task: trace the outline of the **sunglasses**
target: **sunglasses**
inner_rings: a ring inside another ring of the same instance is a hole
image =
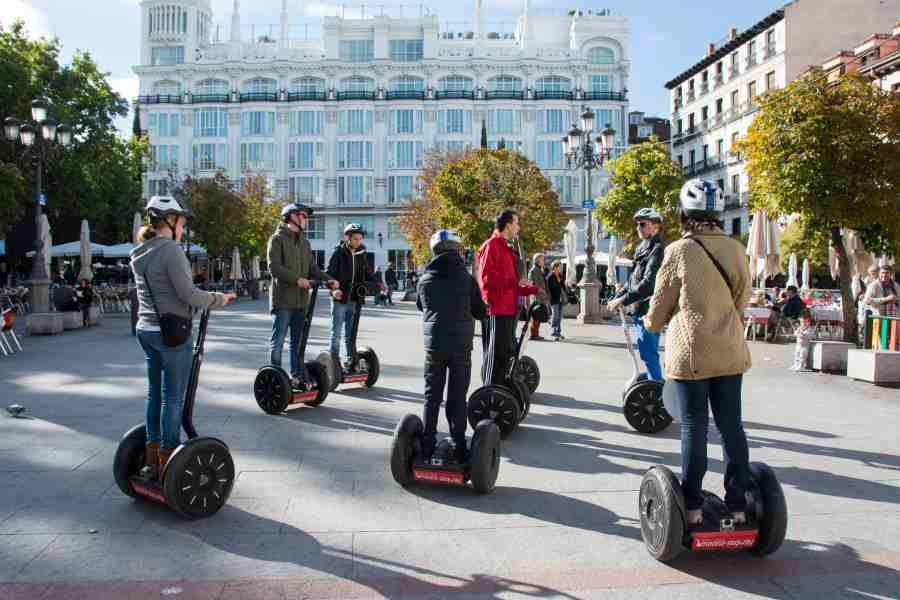
[[[648,222],[638,222],[637,225],[638,228],[644,228],[650,226],[650,223]]]

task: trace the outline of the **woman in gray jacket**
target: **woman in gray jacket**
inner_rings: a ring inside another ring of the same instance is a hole
[[[161,473],[173,451],[179,446],[183,404],[192,360],[192,341],[190,333],[182,344],[172,347],[164,342],[160,327],[159,316],[170,313],[186,319],[191,319],[192,308],[215,308],[224,306],[234,299],[234,295],[205,292],[194,287],[188,260],[179,245],[188,214],[174,198],[153,196],[147,206],[148,223],[139,233],[139,244],[131,252],[131,265],[135,279],[139,304],[137,331],[138,340],[145,353],[149,388],[145,411],[146,440],[144,477],[152,478]]]

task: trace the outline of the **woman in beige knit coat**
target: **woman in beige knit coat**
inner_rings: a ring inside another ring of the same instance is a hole
[[[674,387],[681,414],[682,480],[689,526],[702,523],[702,481],[707,469],[707,436],[709,407],[722,436],[726,466],[725,479],[725,502],[737,522],[745,522],[746,492],[750,482],[748,446],[741,419],[741,396],[742,376],[751,366],[751,357],[744,338],[742,315],[748,301],[751,285],[744,247],[737,241],[725,235],[720,222],[724,204],[722,193],[712,182],[692,179],[683,186],[680,199],[682,238],[666,248],[648,313],[644,318],[645,328],[654,333],[669,325],[665,353],[665,376]]]

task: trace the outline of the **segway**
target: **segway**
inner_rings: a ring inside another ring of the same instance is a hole
[[[482,494],[492,493],[499,471],[500,447],[500,431],[493,421],[484,419],[475,426],[469,449],[469,459],[467,463],[460,463],[455,460],[456,448],[451,438],[445,437],[438,442],[432,456],[423,456],[423,444],[424,424],[418,415],[407,414],[400,422],[394,432],[390,461],[392,475],[397,483],[405,487],[415,482],[465,487],[468,481],[476,491]]]
[[[352,353],[349,368],[345,369],[341,363],[339,354],[333,354],[327,351],[320,353],[316,360],[320,367],[324,369],[330,382],[330,391],[335,391],[340,384],[361,384],[366,388],[372,388],[376,383],[380,374],[380,363],[377,355],[373,349],[365,346],[357,348],[357,337],[363,304],[363,300],[351,301],[356,303],[353,318],[350,339],[350,346]],[[360,298],[364,297],[368,290],[364,284],[360,284],[355,288]]]
[[[281,414],[291,405],[302,404],[309,406],[318,406],[324,402],[329,391],[328,375],[316,361],[305,362],[307,377],[306,381],[299,381],[297,386],[292,385],[292,378],[283,368],[272,365],[265,365],[258,370],[253,387],[254,396],[259,407],[268,414]],[[312,285],[298,352],[300,361],[304,359],[317,297],[321,282],[316,280]]]
[[[229,449],[223,441],[210,437],[199,437],[193,425],[192,416],[203,356],[210,309],[205,309],[201,315],[197,338],[194,348],[192,364],[185,397],[182,421],[188,440],[175,449],[157,481],[139,476],[144,463],[146,432],[145,424],[137,425],[126,433],[120,442],[114,459],[113,470],[116,483],[122,492],[129,496],[153,501],[168,506],[183,518],[196,519],[208,517],[216,513],[226,502],[232,490],[235,476],[235,468]]]
[[[628,424],[637,431],[643,433],[653,434],[661,432],[671,424],[672,418],[665,408],[662,397],[663,387],[662,383],[648,378],[648,374],[641,371],[631,335],[624,311],[620,307],[619,312],[622,323],[627,349],[633,363],[633,377],[626,383],[623,393],[623,412]]]
[[[502,438],[506,438],[523,421],[530,411],[531,392],[523,377],[522,371],[518,366],[525,351],[530,320],[534,319],[544,324],[550,319],[546,306],[538,302],[533,302],[528,310],[528,319],[524,323],[517,342],[516,352],[511,360],[505,375],[505,385],[496,385],[488,384],[476,389],[468,399],[467,411],[469,423],[473,428],[484,419],[491,419],[497,424]]]
[[[772,469],[763,463],[751,463],[750,467],[752,484],[748,494],[751,499],[746,510],[746,523],[737,524],[723,501],[712,493],[704,491],[703,524],[689,529],[686,518],[687,511],[681,485],[672,472],[664,466],[656,465],[647,471],[642,480],[639,496],[639,508],[642,536],[649,554],[661,562],[671,561],[686,548],[696,552],[745,550],[756,556],[762,557],[774,553],[781,545],[786,535],[787,521],[787,507],[782,489]]]

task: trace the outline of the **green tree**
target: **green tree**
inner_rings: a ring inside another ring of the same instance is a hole
[[[896,255],[900,250],[900,162],[900,95],[884,92],[872,86],[869,81],[854,75],[841,77],[837,82],[829,82],[816,70],[783,88],[760,97],[758,115],[737,150],[747,156],[747,170],[752,182],[751,211],[761,208],[773,216],[798,214],[809,234],[825,236],[832,242],[838,254],[846,340],[855,341],[857,333],[855,308],[851,288],[851,264],[844,245],[842,229],[852,229],[858,233],[867,250],[879,254]]]
[[[460,159],[449,163],[436,177],[429,192],[440,204],[439,226],[456,229],[468,249],[475,249],[491,235],[495,215],[505,208],[517,209],[522,228],[520,241],[524,251],[530,253],[548,249],[561,240],[568,217],[560,208],[557,194],[553,191],[549,181],[535,164],[519,154],[508,150],[479,150],[468,153]]]
[[[798,269],[802,269],[802,259],[808,259],[810,263],[810,272],[812,277],[823,278],[830,278],[829,255],[829,233],[809,228],[801,219],[796,219],[786,227],[781,236],[779,250],[785,274],[787,271],[790,254],[796,254],[798,258]]]
[[[628,242],[628,247],[633,247],[638,240],[632,218],[639,209],[645,207],[654,207],[663,216],[663,236],[670,241],[679,237],[678,198],[683,179],[680,166],[669,158],[668,146],[653,135],[649,141],[631,147],[610,164],[610,190],[605,199],[597,204],[596,215],[603,223],[607,231]]]
[[[17,167],[13,164],[0,161],[0,238],[8,227],[22,216],[22,204],[21,199],[24,194],[24,181]]]
[[[265,260],[268,240],[281,220],[280,213],[282,203],[274,201],[269,198],[266,179],[262,176],[246,177],[241,194],[241,200],[245,211],[238,245],[241,256],[247,259],[258,256]]]
[[[229,258],[234,247],[241,245],[247,230],[247,212],[242,196],[231,189],[230,180],[220,171],[211,179],[186,179],[184,183],[184,195],[186,202],[193,214],[191,222],[192,241],[205,247],[210,258]]]

